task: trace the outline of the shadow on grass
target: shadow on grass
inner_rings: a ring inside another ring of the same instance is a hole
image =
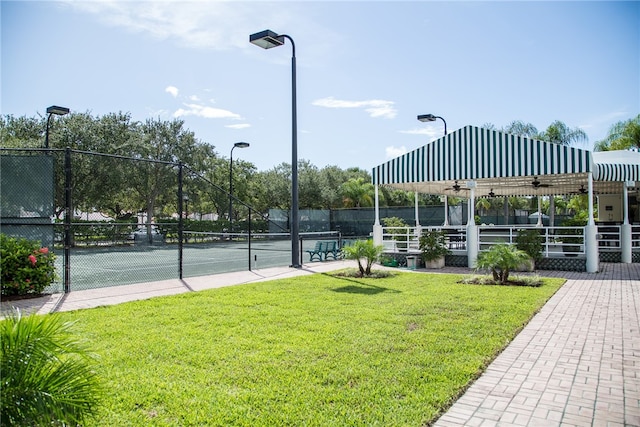
[[[344,293],[360,294],[365,295],[373,295],[385,292],[400,293],[400,291],[379,286],[374,285],[369,283],[365,283],[361,281],[356,278],[352,278],[343,276],[330,275],[332,278],[351,283],[348,285],[332,289],[333,292]]]

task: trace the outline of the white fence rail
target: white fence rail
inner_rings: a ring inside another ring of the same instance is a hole
[[[519,225],[511,226],[479,226],[478,251],[483,251],[498,243],[504,243],[515,244],[519,229],[538,230],[542,238],[543,257],[578,256],[585,256],[584,233],[585,227],[543,227]],[[415,253],[420,252],[419,245],[419,235],[424,230],[444,230],[447,235],[447,245],[453,253],[466,253],[467,246],[466,227],[430,227],[383,227],[383,245],[386,252],[404,252]],[[606,252],[619,252],[621,248],[621,227],[617,225],[598,225],[598,239],[599,251]],[[632,225],[632,247],[634,251],[640,251],[640,225]]]

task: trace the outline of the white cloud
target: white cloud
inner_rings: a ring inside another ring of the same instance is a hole
[[[251,125],[247,123],[242,123],[244,124],[238,124],[226,125],[225,127],[233,129],[243,129],[251,127]]]
[[[385,148],[385,154],[387,159],[390,159],[395,158],[407,153],[407,150],[405,146],[398,147],[392,146],[390,146]]]
[[[110,26],[124,28],[135,33],[143,33],[160,40],[172,39],[185,46],[221,50],[243,48],[250,49],[246,28],[254,28],[257,17],[260,21],[278,23],[289,22],[293,20],[279,8],[275,9],[269,4],[257,2],[240,2],[199,0],[186,2],[174,1],[125,1],[115,0],[93,1],[71,1],[67,0],[66,4],[81,12],[97,15],[101,21]]]
[[[392,119],[396,117],[397,111],[394,106],[395,102],[384,100],[369,100],[359,101],[339,100],[332,97],[328,97],[313,101],[312,105],[329,108],[360,108],[365,110],[371,117],[376,118],[380,117],[383,118]]]
[[[241,116],[237,114],[230,111],[201,105],[197,104],[184,104],[186,108],[181,108],[174,112],[173,116],[177,118],[177,117],[188,116],[196,116],[206,118],[211,118],[216,119],[220,118],[241,119]]]
[[[187,98],[191,101],[196,102],[200,101],[199,97],[196,95],[192,95]]]
[[[443,136],[443,127],[437,126],[427,126],[413,129],[409,130],[404,130],[398,131],[401,133],[415,135],[426,135],[429,142],[434,140]]]
[[[177,97],[179,93],[179,89],[174,86],[169,86],[165,88],[165,92],[169,93],[170,94],[174,97]]]

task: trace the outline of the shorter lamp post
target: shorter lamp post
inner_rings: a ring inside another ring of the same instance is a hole
[[[233,190],[233,150],[236,148],[246,148],[250,146],[250,144],[246,142],[236,142],[233,146],[230,153],[230,157],[229,180],[229,222],[230,232],[232,232],[232,212]]]
[[[57,106],[49,106],[46,111],[48,115],[47,119],[45,137],[45,148],[49,148],[49,132],[51,116],[55,114],[56,115],[65,115],[70,112],[69,108]]]

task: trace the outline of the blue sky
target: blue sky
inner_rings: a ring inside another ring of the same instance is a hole
[[[234,151],[234,158],[250,161],[261,171],[291,160],[291,44],[268,50],[249,44],[249,34],[268,29],[291,36],[296,43],[298,116],[298,156],[317,166],[359,167],[368,170],[385,161],[425,144],[443,134],[443,122],[423,123],[416,120],[416,115],[430,113],[444,117],[449,132],[464,126],[492,123],[499,128],[514,120],[530,121],[542,131],[555,119],[586,130],[590,145],[606,136],[611,124],[640,114],[640,2],[602,2],[316,1],[277,2],[255,1],[1,1],[1,113],[19,116],[44,115],[48,105],[62,105],[74,111],[101,115],[117,111],[130,112],[134,120],[182,118],[186,127],[227,159],[234,142],[247,141],[252,147]]]

